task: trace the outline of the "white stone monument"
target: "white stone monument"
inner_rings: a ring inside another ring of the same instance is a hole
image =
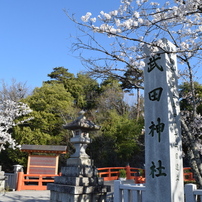
[[[145,52],[147,56],[145,63],[144,77],[145,81],[145,152],[146,160],[145,158],[146,182],[146,202],[184,202],[183,166],[182,159],[182,148],[180,124],[180,115],[177,84],[177,67],[176,56],[173,52],[175,51],[175,46],[166,39],[162,39],[164,48],[167,52],[161,50],[153,55],[149,48],[145,47]]]

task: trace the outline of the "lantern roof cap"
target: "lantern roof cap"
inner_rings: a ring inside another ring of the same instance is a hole
[[[85,115],[85,111],[81,110],[83,111],[79,112],[79,114],[80,116],[74,121],[68,124],[64,125],[64,128],[70,130],[75,130],[79,129],[87,131],[91,131],[98,130],[102,127],[95,124],[91,121],[86,119]]]

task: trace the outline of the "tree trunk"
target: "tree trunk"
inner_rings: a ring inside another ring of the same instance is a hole
[[[141,89],[137,88],[137,118],[136,116],[137,120],[139,120],[140,114],[140,90]]]

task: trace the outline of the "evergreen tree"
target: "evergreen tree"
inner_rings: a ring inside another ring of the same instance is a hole
[[[138,118],[130,114],[134,114],[134,108],[129,106],[124,100],[124,93],[119,82],[113,78],[109,78],[101,83],[101,92],[97,99],[97,108],[93,111],[92,111],[95,122],[101,126],[101,131],[97,132],[97,134],[93,136],[93,140],[91,144],[88,149],[89,154],[93,157],[96,167],[115,166],[124,166],[128,163],[134,166],[143,167],[144,160],[143,143],[144,139],[142,134],[143,124],[143,117]],[[138,161],[134,161],[138,159]]]
[[[74,99],[75,106],[79,108],[85,109],[89,109],[93,107],[95,105],[94,101],[94,97],[99,93],[99,85],[97,81],[93,79],[87,74],[78,73],[76,78],[73,74],[72,74],[67,71],[69,70],[62,67],[57,67],[52,70],[54,71],[47,75],[52,79],[45,82],[46,83],[59,83],[63,84],[67,92],[69,92]]]

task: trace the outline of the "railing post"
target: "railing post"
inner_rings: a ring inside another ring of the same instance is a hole
[[[186,184],[185,187],[185,198],[186,202],[196,202],[196,197],[193,192],[197,189],[197,188],[195,184]]]
[[[131,169],[129,163],[126,167],[126,177],[128,180],[131,179]]]
[[[17,191],[21,191],[22,190],[22,186],[24,182],[23,177],[24,179],[24,172],[18,172],[18,176],[17,185]]]
[[[120,186],[121,182],[120,180],[115,180],[114,183],[114,202],[122,202],[122,190],[120,190]]]
[[[146,202],[146,191],[142,191],[142,202]]]
[[[106,176],[111,177],[111,169],[110,168],[106,170],[108,170],[108,175]]]
[[[38,185],[41,189],[43,187],[43,183],[42,182],[43,178],[42,175],[39,175],[39,178]]]

